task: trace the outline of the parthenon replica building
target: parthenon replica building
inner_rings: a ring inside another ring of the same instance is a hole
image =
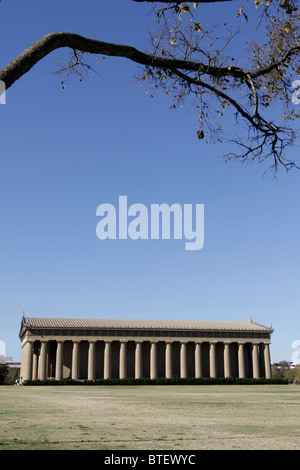
[[[122,378],[131,377],[136,378],[147,377],[151,378],[176,376],[183,377],[234,377],[271,378],[270,353],[269,349],[272,326],[266,327],[252,321],[251,317],[246,321],[188,321],[108,319],[42,318],[28,318],[23,315],[19,335],[22,347],[21,376],[23,380],[50,378],[60,380],[65,378],[94,380],[98,378]]]

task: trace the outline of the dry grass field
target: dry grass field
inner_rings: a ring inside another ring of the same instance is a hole
[[[159,450],[300,450],[300,385],[235,385],[191,386],[176,386],[0,386],[0,450],[7,450]]]

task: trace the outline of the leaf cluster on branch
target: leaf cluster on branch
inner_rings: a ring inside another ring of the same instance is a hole
[[[157,27],[155,32],[150,34],[150,41],[153,56],[176,60],[182,60],[187,64],[195,64],[185,69],[174,66],[164,70],[147,66],[140,79],[149,80],[155,88],[162,88],[166,94],[173,96],[173,107],[182,106],[183,102],[191,98],[199,117],[198,137],[207,141],[232,142],[237,144],[237,152],[224,154],[226,159],[255,160],[262,161],[267,159],[271,162],[270,167],[276,172],[278,166],[282,166],[287,170],[298,165],[286,158],[286,151],[295,143],[297,132],[293,126],[287,127],[286,121],[295,121],[300,115],[299,111],[291,101],[291,84],[300,71],[299,62],[300,41],[299,12],[290,2],[282,2],[276,5],[274,0],[273,4],[269,1],[257,17],[254,34],[250,34],[242,54],[234,53],[236,41],[239,41],[244,28],[241,22],[206,24],[201,17],[195,15],[189,3],[183,3],[160,9],[157,13]],[[241,136],[227,135],[222,123],[232,109],[235,116],[235,125],[240,126]],[[267,111],[278,104],[282,118],[280,123],[275,122],[273,114]],[[243,5],[237,11],[237,18],[242,17],[244,23],[249,21]],[[261,40],[254,39],[257,35]]]

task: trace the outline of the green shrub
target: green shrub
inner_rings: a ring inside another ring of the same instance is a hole
[[[100,378],[93,380],[81,380],[67,379],[57,380],[53,379],[37,380],[27,380],[22,383],[26,386],[39,385],[96,385],[100,386],[111,385],[231,385],[238,384],[236,385],[279,384],[287,384],[287,381],[283,377],[278,377],[270,379],[262,378],[258,379],[250,378],[236,378],[232,377],[226,378],[222,377],[218,378],[205,377],[197,378],[194,377],[182,378],[175,376],[169,379],[161,377],[162,378],[149,379],[151,378],[143,377],[138,379],[132,378],[128,378],[120,379],[116,378],[106,379]]]

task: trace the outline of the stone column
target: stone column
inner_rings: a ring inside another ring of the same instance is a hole
[[[253,374],[253,378],[259,378],[260,376],[259,369],[259,365],[258,348],[258,344],[253,343],[252,346],[252,360]]]
[[[38,370],[38,377],[40,380],[44,380],[47,378],[46,375],[46,369],[47,349],[47,341],[41,341],[41,346],[39,359]]]
[[[216,341],[212,341],[211,343],[210,341],[209,358],[210,376],[210,377],[214,378],[217,377],[216,357]]]
[[[95,378],[95,346],[96,340],[91,340],[89,341],[88,358],[88,380],[94,380]]]
[[[228,341],[229,342],[224,342],[224,378],[229,377],[231,376],[230,357],[230,342]]]
[[[265,373],[265,377],[268,379],[272,377],[271,368],[271,362],[270,357],[269,344],[265,343],[264,346],[264,357]]]
[[[104,379],[108,379],[111,378],[111,341],[105,341],[104,348]]]
[[[136,379],[142,377],[142,342],[140,341],[136,341],[135,344],[135,377]]]
[[[157,342],[152,342],[151,340],[150,349],[150,378],[153,379],[157,377]]]
[[[60,380],[63,378],[63,374],[62,370],[63,366],[63,341],[58,340],[57,342],[56,353],[56,359],[55,374],[55,378],[56,380]]]
[[[244,348],[245,344],[243,343],[238,343],[238,377],[241,378],[245,378],[245,361]]]
[[[182,378],[186,378],[187,376],[187,342],[185,341],[181,341],[180,350],[180,377]]]
[[[170,378],[173,376],[172,357],[172,342],[166,342],[165,348],[165,374],[166,378]]]
[[[199,378],[203,376],[202,365],[202,342],[196,342],[195,345],[195,377],[198,378]]]
[[[120,340],[120,351],[119,370],[119,378],[121,379],[126,378],[127,374],[127,366],[126,349],[126,345],[127,341],[126,340],[122,340],[121,342]]]
[[[32,380],[36,380],[38,377],[38,352],[37,348],[33,348],[33,356],[32,373]]]
[[[27,380],[31,380],[32,378],[32,372],[33,352],[33,342],[29,341],[26,341],[22,348],[22,356],[21,375],[22,381]]]
[[[77,380],[79,377],[79,341],[73,341],[72,360],[72,379]]]

